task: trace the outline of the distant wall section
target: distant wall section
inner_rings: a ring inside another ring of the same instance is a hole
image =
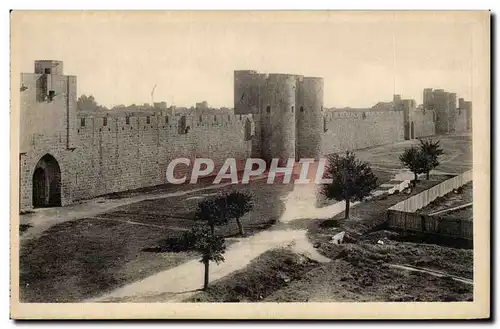
[[[347,150],[353,150],[396,142],[404,139],[404,116],[403,111],[332,111],[324,114],[324,128],[322,136],[322,141],[321,154],[327,154],[341,152]]]
[[[410,119],[410,135],[413,131],[413,135],[409,137],[412,139],[422,137],[426,137],[435,135],[435,115],[432,110],[418,109],[414,110],[416,111],[411,112]]]
[[[463,133],[469,131],[469,123],[468,112],[464,109],[460,109],[460,108],[456,110],[455,123],[455,132],[459,133]]]

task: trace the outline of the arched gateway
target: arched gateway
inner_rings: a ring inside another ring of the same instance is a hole
[[[49,154],[45,154],[38,162],[33,173],[33,182],[32,186],[33,194],[33,208],[61,206],[61,173],[59,165],[56,159]]]

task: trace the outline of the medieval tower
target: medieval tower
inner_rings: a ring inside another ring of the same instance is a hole
[[[21,73],[20,99],[22,109],[20,119],[20,188],[20,197],[21,205],[44,206],[63,205],[72,202],[73,181],[68,172],[72,171],[74,151],[78,143],[77,126],[77,100],[76,77],[63,75],[63,65],[62,61],[46,60],[39,60],[34,62],[34,73]]]
[[[261,135],[259,139],[261,143],[261,156],[268,161],[273,158],[278,158],[282,161],[292,158],[318,158],[320,152],[323,115],[323,78],[317,78],[288,74],[261,74],[255,71],[235,71],[234,76],[235,85],[234,94],[234,106],[236,114],[260,114]]]

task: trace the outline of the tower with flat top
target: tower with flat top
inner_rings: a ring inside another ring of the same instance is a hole
[[[234,72],[234,105],[236,114],[260,114],[261,134],[260,138],[262,157],[268,161],[275,158],[285,161],[291,158],[295,159],[302,158],[317,158],[320,152],[321,144],[321,134],[323,115],[323,88],[324,82],[323,78],[311,77],[289,74],[263,74],[250,70],[244,70]]]

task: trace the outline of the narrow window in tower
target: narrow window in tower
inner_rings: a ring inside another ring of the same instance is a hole
[[[168,116],[166,116],[165,119],[165,123],[168,124],[169,122]]]
[[[151,117],[147,116],[147,124],[150,124],[150,118]]]
[[[86,121],[85,123],[85,118],[81,118],[81,122],[80,123],[81,127],[85,127]]]
[[[293,114],[294,110],[294,106],[291,107],[291,111]]]
[[[268,105],[266,108],[267,113],[270,113],[271,109],[272,108]]]
[[[300,112],[304,112],[304,108],[302,105],[300,108]]]
[[[130,123],[130,117],[128,116],[126,116],[126,124],[129,125]]]
[[[187,125],[186,120],[186,116],[183,116],[179,119],[178,124],[178,134],[187,134],[189,130],[189,128]]]
[[[49,91],[48,100],[49,102],[53,101],[53,100],[55,96],[55,91],[51,90]]]
[[[103,126],[107,126],[107,117],[104,117],[103,120]]]

